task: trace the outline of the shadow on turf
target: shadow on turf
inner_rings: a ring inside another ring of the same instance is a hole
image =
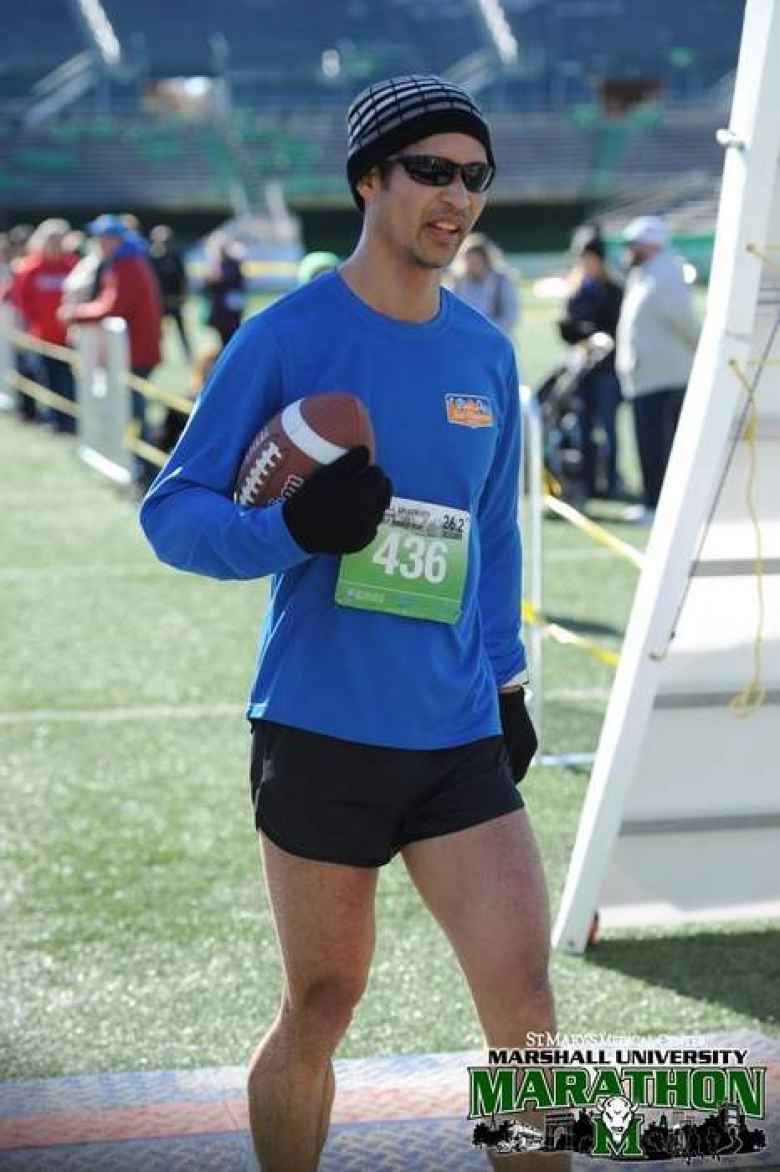
[[[766,931],[751,931],[721,933],[713,931],[681,936],[641,939],[599,940],[585,952],[585,961],[589,964],[641,979],[694,999],[719,1004],[777,1027],[780,1023],[777,989],[780,982],[780,929],[768,926]]]
[[[557,624],[577,634],[598,636],[598,635],[615,637],[619,640],[623,639],[625,631],[624,627],[620,627],[610,624],[582,620],[573,618],[567,615],[560,615],[545,611],[545,617],[549,622]]]

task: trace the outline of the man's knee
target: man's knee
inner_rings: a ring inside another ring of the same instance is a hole
[[[509,948],[492,956],[485,955],[477,975],[477,986],[474,991],[484,1005],[490,1005],[502,1015],[507,1010],[513,1018],[518,1012],[527,1010],[533,1012],[537,1007],[552,1004],[548,954],[543,949],[536,956],[520,949]]]
[[[353,974],[334,974],[318,978],[298,988],[288,989],[284,997],[282,1011],[284,1016],[294,1019],[308,1034],[319,1037],[331,1037],[339,1041],[348,1028],[355,1010],[365,990],[367,974],[360,972]]]

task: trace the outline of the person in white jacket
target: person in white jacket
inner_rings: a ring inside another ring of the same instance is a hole
[[[680,261],[669,249],[669,230],[661,217],[645,216],[630,221],[622,236],[631,255],[631,268],[626,283],[616,337],[616,367],[624,397],[632,402],[636,436],[643,481],[643,508],[629,513],[629,519],[648,521],[652,519],[660,494],[700,331]]]

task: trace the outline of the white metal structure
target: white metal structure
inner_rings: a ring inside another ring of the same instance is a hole
[[[780,915],[780,341],[780,0],[748,0],[729,132],[719,137],[726,153],[707,312],[664,488],[635,600],[587,794],[553,939],[555,946],[580,953],[585,947],[593,914],[598,909],[603,926]]]

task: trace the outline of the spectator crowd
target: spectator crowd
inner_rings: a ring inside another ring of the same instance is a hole
[[[680,262],[671,249],[668,229],[661,217],[644,216],[630,222],[623,233],[625,278],[618,276],[608,262],[606,245],[597,224],[585,224],[574,233],[559,334],[570,350],[583,356],[577,390],[583,498],[626,499],[619,461],[618,407],[625,400],[631,405],[643,487],[642,502],[625,510],[624,518],[644,523],[653,520],[698,339],[699,326]],[[62,218],[48,218],[37,226],[19,224],[0,236],[0,299],[13,306],[18,327],[41,342],[64,348],[72,344],[71,327],[118,316],[127,322],[130,369],[147,380],[162,359],[163,321],[171,321],[184,362],[192,368],[191,395],[197,394],[218,355],[240,326],[246,307],[247,290],[240,247],[220,232],[209,238],[203,287],[203,322],[215,331],[215,346],[196,356],[185,312],[189,291],[187,271],[171,227],[159,223],[145,236],[135,215],[101,215],[80,232]],[[516,276],[493,241],[481,234],[472,234],[464,243],[447,281],[454,292],[510,336],[516,333],[521,311]],[[18,372],[56,393],[66,403],[75,401],[74,372],[65,352],[18,349]],[[167,451],[175,442],[187,417],[171,409],[158,429],[150,428],[146,396],[133,388],[132,410],[139,437]],[[40,408],[33,397],[20,392],[16,403],[19,416],[66,433],[76,430],[73,414],[56,406]],[[300,262],[299,285],[340,264],[337,255],[316,251]],[[139,459],[135,476],[143,489],[152,469]],[[588,357],[593,338],[611,340],[607,352],[594,348],[592,362]]]
[[[625,399],[631,406],[642,481],[642,501],[625,509],[623,519],[646,525],[654,519],[700,331],[682,261],[673,253],[667,224],[658,216],[642,216],[631,220],[622,233],[626,274],[623,283],[608,264],[606,244],[597,225],[585,224],[574,233],[571,245],[573,266],[568,278],[564,314],[558,324],[561,337],[571,348],[581,351],[576,400],[579,416],[583,500],[599,496],[622,500],[626,492],[619,472],[617,410]],[[587,356],[594,339],[607,337],[608,352],[593,347],[594,361]]]
[[[60,352],[22,347],[17,352],[18,373],[58,395],[57,406],[40,407],[33,396],[20,391],[16,408],[22,420],[41,423],[58,432],[74,432],[76,419],[60,401],[76,403],[73,368],[66,351],[74,344],[70,327],[99,322],[108,317],[121,317],[127,324],[130,369],[134,375],[148,380],[162,359],[163,321],[168,317],[175,326],[185,362],[193,368],[191,389],[194,396],[219,352],[240,325],[245,306],[245,285],[240,253],[232,243],[217,237],[203,285],[207,323],[215,330],[220,346],[196,357],[189,335],[184,312],[189,289],[186,267],[169,225],[155,225],[146,239],[135,215],[101,215],[80,232],[63,219],[50,217],[35,227],[21,223],[0,236],[0,299],[12,306],[17,327],[38,341],[62,348]],[[134,388],[132,392],[132,412],[139,438],[169,448],[183,427],[184,415],[171,411],[156,432],[149,425],[146,395]],[[137,460],[136,481],[142,490],[154,471],[144,460]]]

